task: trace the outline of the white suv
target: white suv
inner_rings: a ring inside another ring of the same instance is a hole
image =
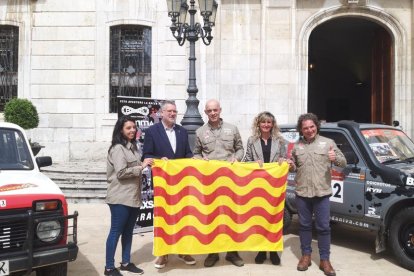
[[[22,128],[14,124],[0,122],[0,266],[0,275],[8,275],[12,273],[29,275],[32,270],[36,270],[37,275],[58,275],[63,276],[67,275],[67,262],[75,260],[78,252],[77,241],[77,211],[72,215],[68,215],[68,206],[63,194],[57,185],[40,171],[39,167],[52,165],[52,158],[46,156],[34,158],[26,136]]]

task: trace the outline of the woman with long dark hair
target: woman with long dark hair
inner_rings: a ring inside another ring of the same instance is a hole
[[[153,164],[153,159],[148,158],[141,162],[141,157],[138,151],[136,143],[136,122],[130,117],[124,116],[119,118],[115,125],[113,132],[111,145],[108,151],[107,162],[107,180],[108,184],[106,202],[109,206],[111,214],[111,225],[108,237],[106,243],[106,264],[104,274],[115,276],[123,275],[115,268],[114,257],[119,238],[121,235],[122,253],[122,258],[120,270],[130,272],[137,274],[144,274],[143,270],[137,267],[134,263],[130,262],[133,229],[137,219],[139,208],[141,204],[141,175],[144,168]]]

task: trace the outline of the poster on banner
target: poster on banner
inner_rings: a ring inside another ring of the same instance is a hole
[[[118,96],[118,117],[126,115],[131,117],[135,120],[137,127],[137,132],[136,136],[138,149],[142,154],[143,141],[144,143],[146,129],[156,123],[161,121],[160,105],[163,100],[146,98],[123,96]],[[138,233],[152,231],[153,227],[153,201],[154,203],[152,176],[150,169],[144,169],[142,175],[142,203],[134,230],[134,233]]]

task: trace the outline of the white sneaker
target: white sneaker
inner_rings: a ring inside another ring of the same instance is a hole
[[[161,269],[165,267],[168,261],[168,255],[163,255],[165,256],[161,256],[157,257],[157,258],[154,264],[154,267],[158,269]]]

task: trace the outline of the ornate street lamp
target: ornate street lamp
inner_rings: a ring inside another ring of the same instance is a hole
[[[171,19],[172,23],[170,29],[173,35],[176,39],[179,45],[182,46],[186,40],[190,42],[189,67],[189,81],[187,90],[188,94],[188,98],[186,101],[187,108],[181,123],[188,131],[189,135],[190,144],[193,149],[195,138],[195,133],[196,129],[203,125],[203,121],[198,109],[199,101],[196,96],[198,89],[196,83],[196,78],[195,63],[196,59],[195,54],[195,43],[200,37],[205,45],[210,45],[213,36],[211,34],[215,21],[218,5],[215,0],[199,0],[199,5],[200,13],[203,19],[203,23],[201,24],[195,21],[195,15],[197,11],[195,7],[195,0],[189,0],[190,6],[187,4],[187,0],[167,0],[168,10],[168,15]],[[186,22],[187,11],[190,15],[189,23]]]

